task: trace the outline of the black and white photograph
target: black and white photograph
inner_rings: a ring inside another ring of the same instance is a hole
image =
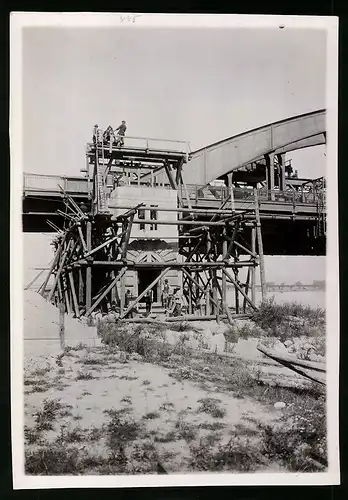
[[[143,14],[11,13],[11,394],[13,477],[15,489],[34,488],[209,485],[339,484],[339,465],[338,412],[339,316],[337,218],[337,56],[338,18],[331,17]]]

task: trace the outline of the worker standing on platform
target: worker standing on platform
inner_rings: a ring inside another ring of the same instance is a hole
[[[146,311],[146,315],[149,316],[151,312],[151,308],[153,300],[153,294],[152,290],[150,290],[146,293],[145,297]]]
[[[170,311],[169,311],[171,316],[180,316],[182,312],[182,308],[183,304],[182,297],[180,291],[180,287],[176,287],[174,290],[174,294],[173,294],[171,306]]]
[[[162,306],[166,311],[168,308],[169,302],[170,288],[168,283],[168,279],[167,278],[164,282],[164,284],[162,292]]]
[[[125,120],[124,122],[123,120],[121,124],[118,128],[114,129],[118,136],[122,136],[121,138],[117,138],[116,143],[116,145],[124,146],[124,142],[123,138],[125,135],[126,129],[127,129]]]
[[[125,295],[125,308],[127,309],[129,305],[130,305],[133,300],[133,298],[130,290],[128,289]],[[126,318],[133,318],[134,314],[134,310],[132,308],[131,310],[126,316]]]
[[[96,124],[95,126],[94,124],[93,133],[93,143],[96,144],[97,144],[98,140],[98,124]]]
[[[103,141],[105,145],[108,145],[110,142],[110,140],[114,141],[114,132],[111,126],[109,125],[105,131],[104,130],[103,137]]]

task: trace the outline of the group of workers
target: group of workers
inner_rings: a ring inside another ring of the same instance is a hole
[[[126,122],[123,120],[119,126],[114,130],[110,125],[106,128],[101,137],[100,136],[101,132],[99,129],[98,124],[94,125],[93,132],[93,143],[98,144],[102,143],[109,146],[110,142],[116,146],[124,146],[124,140],[123,138],[127,129]]]
[[[183,302],[182,297],[180,291],[180,287],[174,287],[172,290],[170,287],[167,279],[166,279],[162,290],[161,297],[162,306],[165,310],[166,315],[173,316],[179,316],[182,314]],[[154,299],[153,291],[149,290],[144,296],[144,300],[146,308],[146,316],[149,316],[151,313],[152,306]],[[131,303],[134,299],[132,295],[130,290],[127,290],[125,297],[125,308],[127,309]],[[127,315],[128,319],[134,316],[135,310],[131,310]]]

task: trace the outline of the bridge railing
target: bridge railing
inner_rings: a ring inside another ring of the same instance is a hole
[[[59,185],[69,194],[80,194],[87,195],[92,185],[87,178],[23,173],[23,185],[24,193],[47,192],[60,193]],[[325,205],[325,192],[321,191],[303,192],[290,190],[286,191],[259,189],[259,197],[260,201],[275,201],[280,203],[297,204],[318,204]],[[230,189],[225,186],[204,186],[189,184],[186,189],[182,189],[182,196],[184,199],[188,196],[191,201],[197,200],[218,200],[222,202],[226,200],[230,193]],[[254,197],[252,189],[233,188],[233,192],[235,201],[249,203],[253,203]]]
[[[292,204],[315,204],[319,202],[325,203],[324,193],[320,193],[320,195],[316,192],[285,191],[260,189],[258,191],[260,201],[269,201]],[[189,197],[190,200],[218,200],[222,202],[226,200],[230,194],[230,188],[223,186],[202,186],[190,184],[186,186],[186,193],[183,189],[182,194],[183,198]],[[234,200],[247,203],[251,203],[254,202],[254,195],[252,189],[233,188]]]
[[[109,137],[105,138],[104,134],[106,130],[98,129],[96,136],[94,136],[91,143],[88,143],[87,148],[89,149],[97,144],[108,149],[116,145],[118,141],[122,141],[122,148],[149,150],[156,150],[168,152],[173,152],[185,154],[187,161],[191,152],[190,144],[188,141],[184,141],[169,139],[164,139],[136,136],[131,136],[127,135],[123,136],[118,135],[114,130]]]
[[[53,175],[34,174],[28,173],[23,173],[23,188],[24,192],[40,192],[44,191],[51,192],[60,192],[59,185],[68,193],[88,193],[88,180],[80,177],[69,177]]]

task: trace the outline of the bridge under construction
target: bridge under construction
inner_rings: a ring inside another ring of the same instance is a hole
[[[140,311],[150,292],[153,302],[161,307],[165,282],[173,290],[177,290],[178,306],[165,316],[166,320],[226,319],[231,321],[256,309],[256,270],[260,272],[262,298],[266,297],[264,254],[311,255],[325,255],[326,229],[325,178],[301,179],[293,170],[291,163],[286,157],[289,152],[326,143],[325,109],[267,125],[191,152],[188,143],[126,136],[121,146],[111,138],[107,143],[102,137],[103,131],[87,144],[84,177],[70,178],[24,174],[23,201],[23,231],[51,231],[56,233],[54,238],[55,254],[39,292],[55,304],[64,304],[65,310],[79,317],[114,310],[120,320],[140,320]],[[233,286],[233,298],[226,292]]]

